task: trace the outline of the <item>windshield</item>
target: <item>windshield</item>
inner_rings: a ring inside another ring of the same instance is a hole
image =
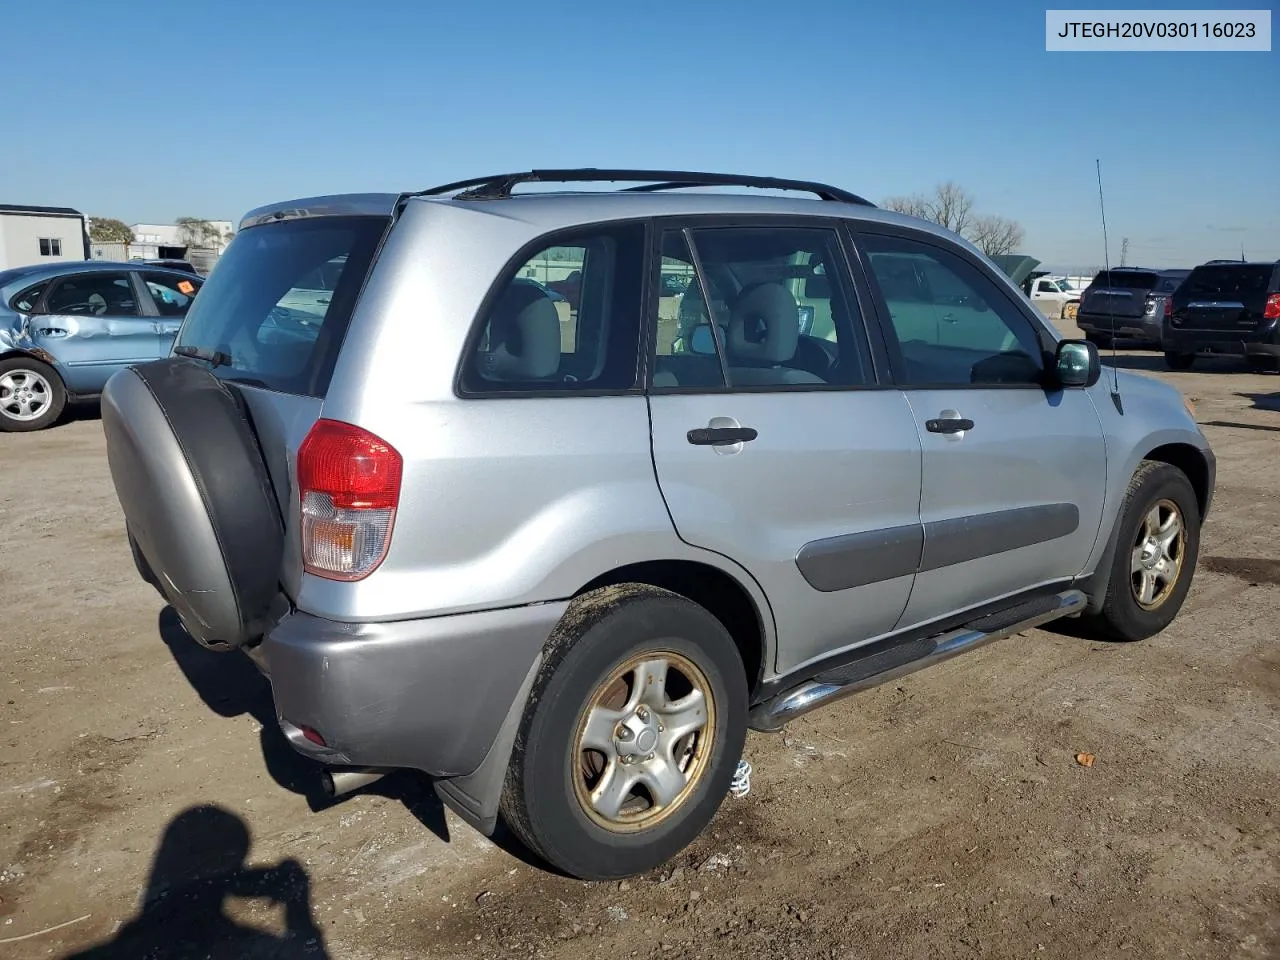
[[[387,222],[386,217],[330,217],[311,220],[291,220],[249,228],[237,234],[195,300],[174,345],[190,354],[223,355],[214,371],[219,377],[283,392],[323,397],[357,297]]]
[[[1222,264],[1197,267],[1187,279],[1184,292],[1188,297],[1210,299],[1230,298],[1235,299],[1246,298],[1267,292],[1274,268],[1267,264]]]

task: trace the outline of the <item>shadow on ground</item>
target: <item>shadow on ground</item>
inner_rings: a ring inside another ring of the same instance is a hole
[[[249,828],[238,816],[216,805],[188,808],[171,821],[160,839],[137,915],[106,942],[68,956],[65,960],[129,960],[146,957],[185,958],[281,958],[328,958],[323,935],[312,914],[310,880],[301,864],[289,858],[271,867],[250,867],[244,864],[252,843]],[[227,914],[227,899],[232,897],[263,901],[283,908],[285,932],[276,933],[242,923]]]
[[[347,798],[330,799],[321,788],[322,766],[294,751],[277,723],[269,682],[247,656],[234,652],[215,652],[202,647],[187,634],[173,608],[166,605],[159,614],[158,631],[188,682],[208,707],[221,717],[252,716],[260,726],[260,745],[266,769],[278,785],[305,798],[312,811],[320,811]],[[443,805],[425,774],[399,769],[359,792],[398,801],[424,826],[445,843],[451,839]],[[543,871],[552,869],[529,851],[501,822],[491,840],[509,855]]]

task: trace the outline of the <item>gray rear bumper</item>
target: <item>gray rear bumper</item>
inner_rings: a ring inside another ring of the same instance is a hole
[[[543,645],[568,604],[563,602],[389,623],[339,623],[296,612],[281,620],[250,655],[270,678],[279,722],[296,750],[327,765],[416,768],[438,778],[470,774],[483,762]],[[301,735],[304,726],[319,732],[326,744],[323,748]]]

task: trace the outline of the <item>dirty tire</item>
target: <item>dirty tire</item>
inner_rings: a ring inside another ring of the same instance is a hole
[[[39,416],[28,420],[17,419],[7,411],[5,401],[0,398],[0,431],[11,432],[25,432],[42,430],[53,425],[61,416],[67,401],[67,392],[61,378],[52,367],[31,357],[17,356],[0,361],[0,381],[21,374],[32,374],[41,382],[48,385],[46,406]]]
[[[1185,474],[1174,466],[1161,462],[1143,461],[1131,479],[1115,534],[1117,538],[1106,597],[1099,612],[1084,622],[1105,638],[1123,641],[1138,641],[1157,634],[1167,627],[1178,614],[1190,587],[1198,559],[1201,519],[1198,503],[1193,487]],[[1175,504],[1180,512],[1185,533],[1178,573],[1167,597],[1154,609],[1144,609],[1133,594],[1131,565],[1133,550],[1145,517],[1159,502],[1168,500]]]
[[[1166,365],[1169,369],[1181,371],[1189,370],[1194,365],[1196,358],[1196,353],[1165,351],[1164,356]]]
[[[745,674],[740,654],[724,626],[709,611],[677,594],[644,584],[625,584],[597,590],[576,598],[552,636],[523,717],[504,784],[501,809],[506,824],[535,853],[556,868],[584,880],[614,879],[644,873],[671,859],[697,837],[713,817],[725,797],[745,742],[748,703]],[[575,783],[583,763],[576,741],[580,720],[598,686],[620,666],[648,650],[669,652],[692,661],[708,682],[714,706],[713,732],[704,770],[689,794],[653,827],[617,833],[595,822],[578,799]]]

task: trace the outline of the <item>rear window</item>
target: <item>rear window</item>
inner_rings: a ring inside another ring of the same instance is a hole
[[[322,397],[326,391],[357,297],[389,219],[382,217],[335,217],[278,222],[250,228],[238,233],[193,302],[174,346],[220,352],[231,360],[213,370],[218,377],[286,393]]]
[[[1097,273],[1093,279],[1092,283],[1096,288],[1125,289],[1152,289],[1158,281],[1158,275],[1152,272],[1138,271],[1112,271],[1108,274],[1105,270]]]
[[[1214,299],[1240,299],[1254,297],[1268,292],[1274,267],[1266,264],[1223,264],[1197,267],[1191,274],[1182,293],[1189,298]]]

